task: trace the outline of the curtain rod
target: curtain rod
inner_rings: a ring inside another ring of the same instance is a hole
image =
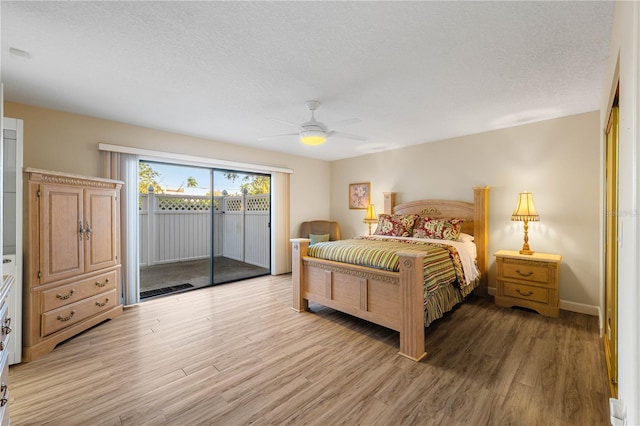
[[[268,172],[293,173],[293,169],[246,163],[195,156],[169,152],[152,150],[102,143],[98,143],[98,148],[100,151],[113,152],[127,154],[132,154],[140,156],[147,160],[151,160],[155,159],[177,161],[187,164],[218,168],[227,168],[240,171],[261,172],[263,173]]]

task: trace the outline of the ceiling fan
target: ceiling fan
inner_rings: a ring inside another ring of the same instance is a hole
[[[262,140],[285,136],[298,136],[301,142],[308,145],[319,145],[323,143],[328,139],[337,137],[365,141],[367,138],[360,136],[333,130],[329,130],[325,124],[317,121],[314,115],[315,110],[320,106],[320,102],[315,100],[305,102],[306,107],[311,111],[311,118],[300,125],[279,119],[272,119],[297,128],[299,132],[271,136],[260,138]],[[339,125],[355,124],[362,120],[355,118],[340,121]]]

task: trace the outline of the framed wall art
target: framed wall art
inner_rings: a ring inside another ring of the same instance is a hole
[[[370,202],[370,183],[359,183],[349,184],[349,209],[361,209],[366,210]]]

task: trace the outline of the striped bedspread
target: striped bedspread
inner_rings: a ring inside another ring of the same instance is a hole
[[[308,256],[395,272],[399,271],[399,259],[398,252],[418,252],[424,255],[424,279],[425,325],[429,325],[434,320],[440,317],[458,303],[475,288],[475,282],[470,285],[465,285],[464,273],[456,248],[446,244],[408,240],[391,240],[374,236],[328,242],[317,243],[309,247]]]

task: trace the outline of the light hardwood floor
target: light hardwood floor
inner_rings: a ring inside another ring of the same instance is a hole
[[[449,425],[608,425],[606,374],[596,318],[562,311],[559,318],[548,318],[529,311],[496,307],[490,298],[473,298],[426,330],[427,358],[419,364],[397,355],[398,333],[313,304],[314,313],[297,313],[291,310],[291,276],[263,277],[151,300],[126,310],[122,316],[77,335],[37,361],[10,367],[10,408],[12,425],[277,425],[282,424]]]

